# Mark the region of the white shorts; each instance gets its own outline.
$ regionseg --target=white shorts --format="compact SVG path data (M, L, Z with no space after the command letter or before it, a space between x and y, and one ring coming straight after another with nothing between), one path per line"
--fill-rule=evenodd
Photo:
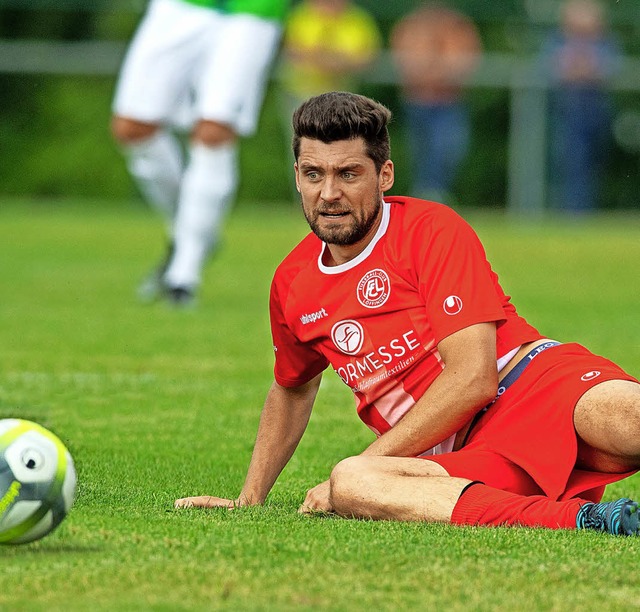
M278 48L282 26L277 22L249 15L229 15L178 0L153 0L129 48L118 79L113 105L113 114L144 122L170 124L188 128L200 118L230 125L239 135L249 135L255 131L270 68Z

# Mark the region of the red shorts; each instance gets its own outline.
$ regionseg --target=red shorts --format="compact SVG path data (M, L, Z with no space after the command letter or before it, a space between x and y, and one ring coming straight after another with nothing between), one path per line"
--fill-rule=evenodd
M545 495L556 501L576 497L597 501L601 499L606 485L629 476L636 471L619 474L586 471L575 468L578 446L573 421L574 409L582 394L603 381L614 380L638 381L609 360L593 354L580 345L571 343L549 348L535 357L519 377L495 403L481 416L471 431L464 447L458 451L424 458L442 465L450 475L480 481L492 487L525 495Z

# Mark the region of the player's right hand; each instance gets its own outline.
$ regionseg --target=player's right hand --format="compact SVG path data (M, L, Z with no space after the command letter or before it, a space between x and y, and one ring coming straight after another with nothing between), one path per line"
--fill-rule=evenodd
M174 508L178 509L187 508L212 508L221 507L231 509L238 507L240 504L239 500L235 500L211 496L196 496L177 499L174 503Z

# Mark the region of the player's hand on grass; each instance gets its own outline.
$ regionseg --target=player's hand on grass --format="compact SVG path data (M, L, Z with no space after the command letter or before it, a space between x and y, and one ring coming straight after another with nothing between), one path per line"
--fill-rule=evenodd
M219 507L231 509L235 508L241 505L240 501L212 496L196 496L177 499L174 503L174 508L178 509L187 508L214 508Z
M328 480L327 480L314 487L307 492L305 499L298 511L300 513L306 514L327 513L333 512L333 508L330 502L329 494L330 492L330 485Z

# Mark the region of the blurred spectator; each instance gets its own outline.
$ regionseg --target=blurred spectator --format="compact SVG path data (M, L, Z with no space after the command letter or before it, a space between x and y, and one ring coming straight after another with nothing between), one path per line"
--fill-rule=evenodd
M366 11L350 0L303 0L293 8L285 27L282 63L281 84L289 99L288 122L294 109L309 97L328 91L355 91L359 89L359 75L376 57L381 47L381 36L374 18Z
M611 133L612 109L611 97L607 89L607 81L615 71L619 56L618 46L606 29L603 6L594 0L569 0L561 6L561 26L544 45L542 53L546 74L550 77L552 85L551 108L552 168L551 179L558 192L558 206L572 212L593 211L597 206L602 167Z
M404 102L409 142L413 159L413 192L424 197L445 201L449 196L460 165L467 155L470 139L470 118L462 95L465 80L476 67L482 50L480 37L474 24L469 18L453 10L437 4L427 4L410 13L398 22L391 34L391 48L399 74Z
M367 11L350 0L303 0L293 8L285 25L285 29L280 70L280 81L282 97L281 117L287 136L287 149L293 163L290 144L293 134L291 120L293 113L301 103L310 97L329 91L346 91L357 92L360 88L360 75L374 61L382 46L382 38L375 20ZM291 174L291 192L297 197L294 175Z
M294 6L286 23L280 68L280 83L282 96L281 117L287 136L287 149L291 155L291 138L293 134L291 118L296 108L310 97L329 91L348 91L357 92L360 88L360 78L364 70L371 66L382 46L382 36L375 20L367 11L350 0L304 0ZM291 187L297 197L295 182L292 178Z

